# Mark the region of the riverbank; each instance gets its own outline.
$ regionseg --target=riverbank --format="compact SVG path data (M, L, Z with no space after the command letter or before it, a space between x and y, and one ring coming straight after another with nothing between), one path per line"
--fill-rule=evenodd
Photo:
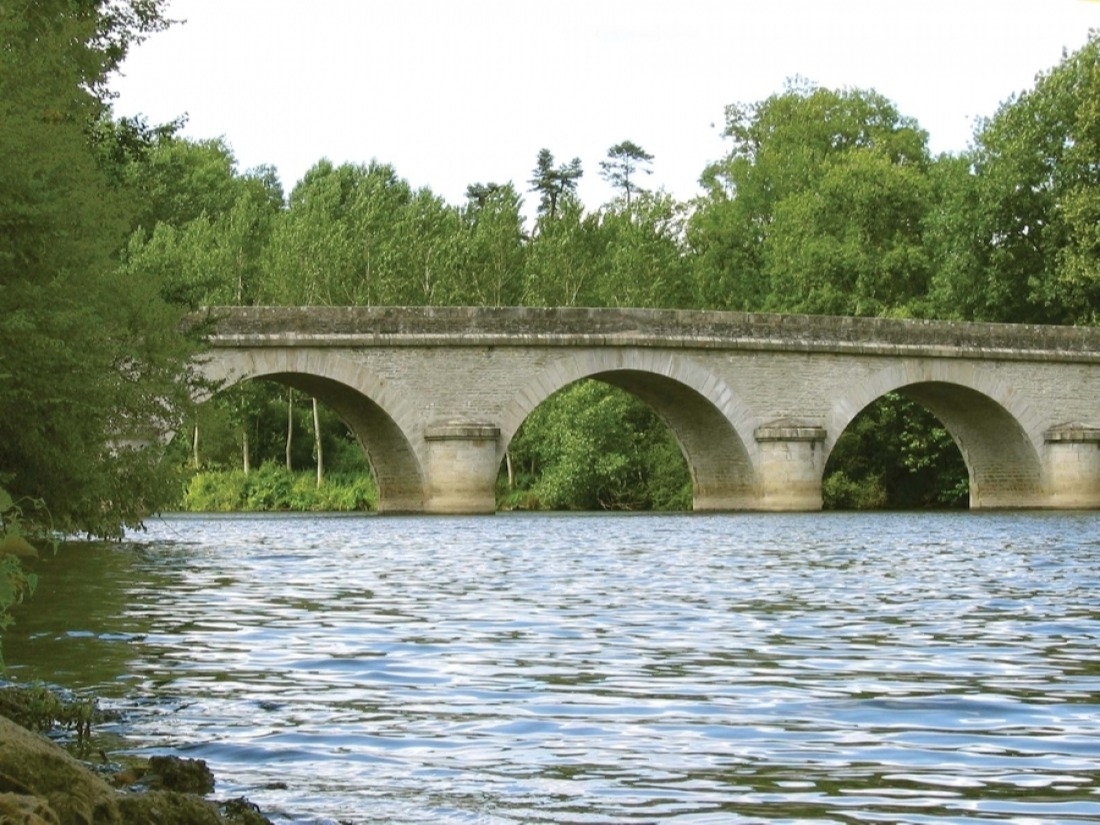
M27 825L161 825L273 825L258 809L244 798L218 801L205 798L214 788L214 779L204 761L159 756L125 766L107 765L100 771L77 759L56 742L0 714L0 822ZM3 689L4 701L0 706L6 712L19 717L18 709L39 701L44 692L11 687ZM82 739L85 734L83 727L77 734Z

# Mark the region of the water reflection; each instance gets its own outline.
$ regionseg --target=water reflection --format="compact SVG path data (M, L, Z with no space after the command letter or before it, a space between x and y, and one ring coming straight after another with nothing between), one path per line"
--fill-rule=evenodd
M1100 820L1100 657L1100 520L1090 515L967 514L907 516L505 516L477 519L237 517L165 520L132 543L85 547L50 561L32 609L22 611L4 649L16 676L97 688L130 713L125 729L140 748L180 747L213 763L221 793L244 793L293 822L315 817L376 822L830 821L835 822L1080 822Z

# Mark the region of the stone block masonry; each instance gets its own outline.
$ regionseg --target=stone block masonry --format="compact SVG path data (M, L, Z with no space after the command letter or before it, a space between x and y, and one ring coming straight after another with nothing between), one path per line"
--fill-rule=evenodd
M206 376L225 385L265 378L301 388L335 409L356 433L374 467L383 511L455 513L491 512L496 474L509 442L525 418L552 393L578 380L590 377L623 388L653 407L672 428L691 470L697 510L811 510L821 508L821 476L835 441L861 410L889 391L904 394L934 413L953 436L969 466L972 508L1095 508L1100 506L1100 330L1086 328L668 310L414 307L244 307L207 309L192 320L208 324L210 348L199 365Z

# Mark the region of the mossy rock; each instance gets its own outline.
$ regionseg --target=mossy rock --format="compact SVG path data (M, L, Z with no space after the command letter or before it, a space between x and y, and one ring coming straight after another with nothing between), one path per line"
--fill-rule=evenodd
M122 816L121 822L127 825L145 825L152 823L159 825L224 825L225 820L220 816L216 805L194 795L172 791L150 791L136 794L123 794L119 796L118 806Z
M13 793L0 793L0 823L7 825L60 825L57 816L45 801L33 796Z
M73 757L41 735L32 732L0 716L0 793L9 793L35 797L45 802L56 816L58 825L108 825L121 821L116 799L117 794L108 784Z
M7 825L188 825L224 825L228 823L271 824L243 799L219 804L195 794L166 790L151 790L138 793L118 792L103 779L63 749L46 738L0 716L0 823ZM160 770L180 774L173 778L181 783L209 787L210 774L202 760L177 760L157 759Z

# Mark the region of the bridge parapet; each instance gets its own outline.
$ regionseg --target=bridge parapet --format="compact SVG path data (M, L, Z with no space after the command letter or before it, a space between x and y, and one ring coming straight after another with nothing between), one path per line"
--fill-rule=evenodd
M822 352L986 359L1100 363L1100 328L955 322L904 319L610 308L330 307L213 307L192 316L194 322L211 321L210 340L221 346L259 347L286 346L337 347L392 346L537 346L556 347L599 346Z

